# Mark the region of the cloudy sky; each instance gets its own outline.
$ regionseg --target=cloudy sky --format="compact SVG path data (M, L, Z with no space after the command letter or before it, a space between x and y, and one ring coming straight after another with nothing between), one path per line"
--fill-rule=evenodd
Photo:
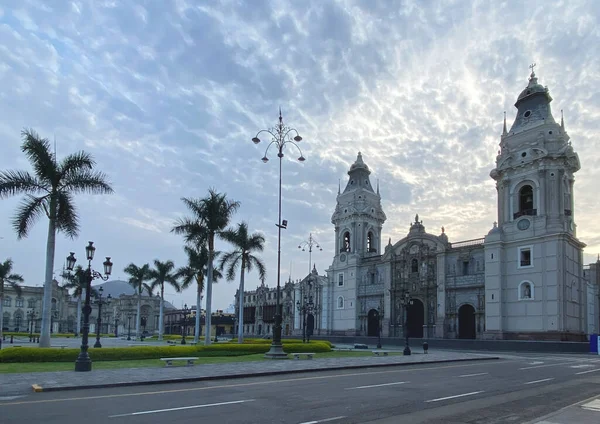
M180 197L205 197L210 186L243 204L232 222L247 221L253 231L263 232L268 242L263 256L268 266L267 285L276 285L277 160L261 163L265 146L250 142L257 131L275 125L280 105L286 122L301 132L304 164L296 162L297 152L290 150L283 163L283 216L290 222L282 241L282 277L300 278L308 271L308 254L297 247L312 232L324 250L312 255L321 273L333 260L333 227L330 222L338 185L360 150L372 171L372 183L379 179L386 221L383 240L403 238L416 212L428 230L437 235L443 225L451 241L484 237L496 218L494 184L489 176L500 139L503 110L512 124L517 95L525 86L532 61L541 84L549 86L555 118L564 109L566 126L583 167L576 175L575 195L578 236L587 244L585 260L589 263L600 251L597 182L600 178L600 157L596 150L600 118L600 3L593 1L377 1L191 0L165 1L103 0L65 1L7 0L0 2L0 169L31 169L20 151L20 131L29 126L56 143L58 157L82 149L91 152L114 185L114 196L79 196L77 202L81 219L81 236L74 241L58 235L55 269L59 271L70 250L82 260L87 239L95 241L98 256L113 256L116 277L126 278L122 270L129 263L143 264L157 258L185 264L181 238L170 233L174 220L186 213ZM9 223L19 199L0 200L0 259L11 257L29 285L43 283L47 220L40 220L28 239L18 241ZM232 301L238 281L216 285L214 306L225 309ZM179 295L170 290L167 298L177 305L194 302L193 290ZM250 274L246 287L256 287L257 275Z

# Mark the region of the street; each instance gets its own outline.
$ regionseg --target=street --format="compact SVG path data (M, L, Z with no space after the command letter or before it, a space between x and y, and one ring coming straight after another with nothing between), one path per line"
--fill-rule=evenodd
M542 416L574 403L600 394L600 358L596 356L527 354L523 355L502 355L504 359L488 361L422 365L300 374L179 384L41 393L2 398L0 402L0 417L3 424L39 421L43 417L43 423L125 423L129 424L174 421L180 423L197 422L314 424L323 422L340 423L481 423L522 423Z

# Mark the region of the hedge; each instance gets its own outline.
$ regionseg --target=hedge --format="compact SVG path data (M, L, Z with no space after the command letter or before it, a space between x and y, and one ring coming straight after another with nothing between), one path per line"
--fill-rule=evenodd
M2 332L3 336L10 337L10 336L19 337L29 338L30 334L27 332L11 332L5 331ZM74 333L52 333L50 338L75 338ZM109 334L101 334L101 338L115 337L113 332ZM40 333L33 333L34 338L40 337ZM89 333L91 338L93 336L95 337L95 333Z
M218 344L206 346L142 346L123 348L102 348L98 349L90 348L88 352L93 361L110 361L156 359L163 357L188 356L208 357L231 356L239 356L266 353L270 348L269 344L257 343L255 344L240 344L236 345L224 344ZM51 362L68 362L75 361L80 351L77 347L66 349L15 347L0 350L0 363ZM318 353L327 352L331 350L328 344L320 342L316 342L308 344L302 343L289 343L283 342L284 350L288 352L313 352Z
M245 344L266 344L270 345L273 341L270 339L263 339L245 338L243 342ZM301 339L288 339L284 338L282 341L284 344L289 343L303 343ZM311 346L314 343L324 343L331 347L333 346L331 342L327 340L314 340L310 342ZM230 343L238 344L237 336L230 341Z

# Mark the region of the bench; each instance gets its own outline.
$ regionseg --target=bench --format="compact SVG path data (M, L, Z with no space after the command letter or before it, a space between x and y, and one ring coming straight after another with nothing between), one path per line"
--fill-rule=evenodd
M312 359L312 357L316 354L314 353L291 353L291 355L295 358L293 359L299 360L300 358L300 356L304 356L308 359Z
M365 344L355 344L354 347L356 349L368 349L368 346Z
M376 350L372 351L372 353L377 356L388 356L389 352L390 351L382 350Z
M51 346L51 347L64 349L68 347L67 345L54 345L56 346Z
M187 365L190 366L194 365L194 361L199 359L199 357L175 357L173 358L160 358L161 361L165 361L167 367L172 366L172 362L175 361L187 361Z

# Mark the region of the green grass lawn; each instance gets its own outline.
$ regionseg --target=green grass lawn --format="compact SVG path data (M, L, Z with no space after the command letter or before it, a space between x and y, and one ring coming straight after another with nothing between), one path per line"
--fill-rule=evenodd
M21 363L0 363L0 374L11 373L46 372L55 371L72 371L74 367L74 361L72 362ZM97 370L102 369L134 368L149 367L165 367L164 362L157 359L149 360L108 361L97 361L93 363L93 369ZM254 354L232 357L201 357L195 364L206 364L261 361L266 360L263 354ZM373 356L370 351L365 352L355 351L334 351L325 353L316 353L315 358L343 358ZM175 362L174 366L185 366L184 362L179 363ZM402 355L402 352L391 352L390 355Z

